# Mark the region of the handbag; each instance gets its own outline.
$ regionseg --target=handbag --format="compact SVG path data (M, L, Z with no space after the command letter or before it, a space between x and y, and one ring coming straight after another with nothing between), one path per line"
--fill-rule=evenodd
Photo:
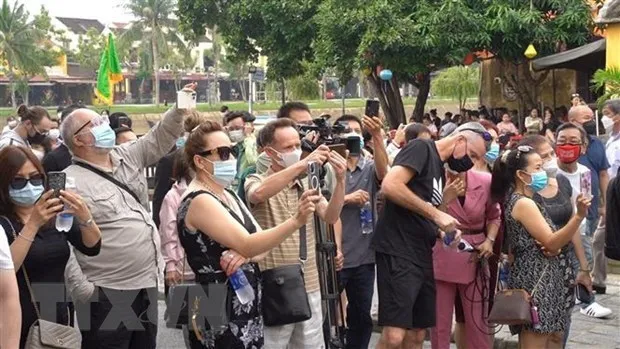
M305 287L304 272L303 268L307 258L306 226L304 224L299 230L300 245L299 252L299 264L288 265L262 271L262 285L263 289L262 298L262 310L264 326L278 326L305 321L312 317L312 313L310 307L307 293ZM301 188L298 187L298 198L302 193Z
M488 318L489 323L504 325L527 325L532 324L532 300L538 287L544 276L549 266L548 262L533 289L531 295L525 289L508 289L498 292L495 296L492 308Z
M30 326L25 344L25 348L32 349L80 349L82 340L80 331L73 327L41 319L40 311L36 301L26 269L23 264L21 268L23 272L32 303L38 319ZM13 226L6 217L1 217L10 225L14 239L17 239L17 235Z

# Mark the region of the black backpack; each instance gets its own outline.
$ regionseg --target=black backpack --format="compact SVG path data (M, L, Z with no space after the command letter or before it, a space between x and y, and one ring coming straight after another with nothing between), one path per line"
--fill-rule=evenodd
M617 213L620 212L620 170L618 175L609 183L607 191L606 216L606 230L605 253L607 258L620 261L620 215Z

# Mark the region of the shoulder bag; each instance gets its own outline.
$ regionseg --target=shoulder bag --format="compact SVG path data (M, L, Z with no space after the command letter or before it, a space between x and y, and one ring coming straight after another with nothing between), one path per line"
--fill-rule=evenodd
M263 319L265 326L278 326L305 321L312 317L312 313L310 307L307 293L305 287L304 273L303 269L307 256L306 226L304 224L299 230L300 247L299 250L299 264L289 265L261 271L263 291L262 296L262 309ZM298 197L301 197L302 190L298 187Z
M525 289L508 289L498 292L495 296L492 308L488 318L488 323L503 325L525 325L532 324L532 300L538 287L542 280L549 266L548 261L542 273L542 274L533 289L530 295Z
M81 167L89 170L97 174L107 180L111 182L120 188L124 190L129 194L136 200L138 204L142 205L140 200L136 194L126 185L107 173L88 164L78 161L74 161L74 164Z
M21 268L23 272L33 306L37 315L37 319L31 326L28 333L25 348L32 349L80 349L82 340L80 331L73 327L60 324L42 319L31 285L25 266L23 264ZM14 239L17 239L17 235L13 226L6 217L1 217L10 225Z

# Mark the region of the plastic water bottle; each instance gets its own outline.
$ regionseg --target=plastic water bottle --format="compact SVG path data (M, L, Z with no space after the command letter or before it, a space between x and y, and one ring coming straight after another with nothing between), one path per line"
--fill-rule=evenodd
M499 281L499 286L500 290L503 290L508 288L508 282L510 270L509 269L509 262L507 258L502 258L500 262L498 279Z
M373 231L373 224L372 209L371 205L369 201L368 200L360 210L360 221L363 235L371 234Z
M72 214L62 212L56 215L55 227L57 231L64 232L69 232L73 224L74 218ZM75 182L74 178L68 177L67 176L65 186L65 190L75 190ZM65 207L63 210L67 208Z
M238 298L241 304L246 304L253 301L255 299L255 295L254 291L241 268L239 268L235 273L229 276L230 283Z
M447 247L454 241L456 235L456 231L452 231L450 232L446 232L444 237L443 240L444 245Z

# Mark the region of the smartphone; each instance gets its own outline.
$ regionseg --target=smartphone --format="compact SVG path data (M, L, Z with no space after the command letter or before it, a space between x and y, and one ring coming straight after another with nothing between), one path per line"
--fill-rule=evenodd
M371 117L378 117L379 115L379 109L380 105L379 101L375 100L370 100L370 99L366 101L365 111L365 115Z
M52 171L47 173L47 177L48 185L48 189L54 190L54 196L59 198L60 194L60 190L65 190L66 184L66 173L62 172Z
M313 190L317 190L318 194L321 195L321 190L320 175L322 164L314 161L308 164L308 168L307 172L308 178L308 187Z
M591 173L592 172L588 171L581 174L580 177L581 192L584 197L587 198L591 198L592 196L592 180Z
M577 287L575 289L576 294L576 298L585 304L591 304L594 300L593 301L593 296L585 286L581 284L577 283Z
M347 156L346 152L347 148L345 144L331 144L333 145L328 145L328 147L330 150L331 151L335 151L345 159L347 158Z
M191 92L187 91L178 91L177 94L177 108L182 109L196 109L196 92L194 91Z
M357 156L361 155L362 151L360 141L360 136L348 136L346 140L346 149L349 150L349 155L353 156Z

